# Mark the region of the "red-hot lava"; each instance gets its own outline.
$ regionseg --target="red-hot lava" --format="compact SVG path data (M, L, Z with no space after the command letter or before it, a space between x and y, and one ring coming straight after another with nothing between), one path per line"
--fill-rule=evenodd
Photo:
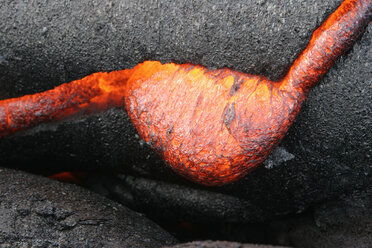
M74 171L75 172L68 171L64 171L66 172L62 172L54 174L48 176L48 178L56 180L63 182L75 184L79 185L83 185L87 176L87 173Z
M82 111L96 111L115 106L124 106L142 138L154 148L167 162L173 170L191 180L206 185L221 185L237 180L245 175L264 160L283 137L299 111L309 89L314 84L323 76L340 54L347 50L362 30L371 20L372 0L345 0L337 10L314 32L309 44L292 66L284 79L278 82L273 82L263 77L250 75L228 69L210 70L202 66L187 64L180 65L172 63L164 64L154 61L149 61L139 64L132 69L104 73L100 72L41 93L0 101L0 136L9 135L19 130L31 127L44 122L59 120Z

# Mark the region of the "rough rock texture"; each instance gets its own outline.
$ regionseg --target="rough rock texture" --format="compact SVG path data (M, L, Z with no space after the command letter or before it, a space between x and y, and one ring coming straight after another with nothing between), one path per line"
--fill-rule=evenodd
M30 2L21 0L13 1L1 0L1 31L0 46L1 62L6 70L2 70L2 88L7 96L21 95L47 89L53 86L97 71L121 69L133 66L146 59L153 59L167 61L188 62L205 65L209 67L227 67L254 74L263 74L271 78L277 78L284 75L289 65L300 51L305 47L312 32L328 14L336 8L341 1L337 0L324 2L316 0L289 2L284 0L266 1L238 1L227 3L223 1L210 2L188 0L173 2L157 0L150 3L144 0L135 2L114 0L102 2L97 0L72 2L68 1L51 2L44 0Z
M372 241L372 190L369 189L361 192L355 192L349 196L342 196L338 199L321 205L315 208L312 218L297 223L289 233L290 238L295 247L330 247L367 248L371 247Z
M113 109L98 115L67 121L63 123L38 127L29 132L5 139L0 141L0 160L2 164L30 169L30 164L38 162L39 169L115 168L122 170L129 197L124 197L127 204L138 205L153 215L171 212L190 218L204 218L201 206L205 205L217 219L233 220L240 216L240 221L253 222L302 211L319 202L371 185L372 134L371 130L372 84L371 55L372 24L348 54L343 56L320 83L312 90L301 112L286 137L264 166L234 184L217 188L206 188L187 182L171 172L148 148L139 138L122 109ZM190 62L213 67L228 67L253 74L262 74L274 80L283 76L294 59L306 45L313 31L339 4L341 0L325 1L316 0L306 1L236 1L227 3L203 1L156 1L150 4L146 1L60 1L50 3L46 1L2 1L0 5L0 97L6 98L48 89L56 85L102 70L115 70L133 66L146 59L157 59L163 61ZM173 183L185 185L168 188L164 185ZM172 207L181 205L186 211L178 211ZM128 174L139 178L132 180L125 180ZM217 203L207 199L223 199ZM157 199L159 194L164 197L162 202ZM169 208L163 211L151 210ZM241 202L235 206L238 198Z
M73 185L69 185L26 173L0 168L0 247L132 247L158 247L175 244L177 241L169 234L143 216L101 196Z
M259 245L251 244L243 244L234 242L220 241L196 241L194 242L186 243L175 245L176 246L164 247L165 248L284 248L286 247L278 246Z

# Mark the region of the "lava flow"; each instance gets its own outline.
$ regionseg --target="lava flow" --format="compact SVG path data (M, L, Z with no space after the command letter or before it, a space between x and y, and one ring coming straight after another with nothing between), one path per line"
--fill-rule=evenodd
M250 75L228 69L210 70L202 66L189 64L180 65L172 63L164 64L154 61L149 61L139 64L132 69L104 73L100 72L41 93L0 101L0 137L46 122L56 121L83 111L96 111L115 106L124 106L142 138L160 154L174 171L193 181L206 185L222 185L239 179L263 161L286 134L309 90L328 70L340 54L344 53L371 20L372 0L345 0L340 6L314 33L308 45L291 67L287 75L280 82L273 82L263 77Z

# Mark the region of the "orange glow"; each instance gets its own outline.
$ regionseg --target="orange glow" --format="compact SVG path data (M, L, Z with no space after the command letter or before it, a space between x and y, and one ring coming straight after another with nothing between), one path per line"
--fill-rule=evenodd
M82 172L63 172L59 173L48 176L48 178L64 182L76 184L80 185L83 184L83 179L85 178L85 174Z
M0 137L11 134L19 130L31 127L43 122L54 121L82 112L94 112L116 106L125 106L129 116L143 139L162 156L174 171L195 182L207 185L221 185L232 182L244 176L263 161L284 136L299 111L309 89L313 85L323 76L340 54L344 52L364 27L370 21L372 1L360 0L345 0L326 22L315 31L308 46L294 63L285 78L279 82L272 82L263 77L250 75L228 69L210 70L202 66L189 64L180 65L172 63L165 64L155 61L147 61L129 69L107 73L100 72L41 93L0 101Z

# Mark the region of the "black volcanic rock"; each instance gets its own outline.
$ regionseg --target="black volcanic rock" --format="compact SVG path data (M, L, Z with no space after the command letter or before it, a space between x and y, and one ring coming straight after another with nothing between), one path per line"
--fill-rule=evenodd
M180 244L174 246L164 247L165 248L284 248L286 247L280 246L261 245L251 244L243 244L234 242L222 241L197 241L193 242Z
M320 205L316 207L312 216L304 221L300 221L292 227L289 235L292 242L296 247L343 248L367 248L371 247L372 241L372 189L370 188L360 192L354 192L347 196L343 195L336 199Z
M12 170L0 168L0 247L7 247L134 247L152 247L156 248L177 243L177 241L169 234L143 216L123 206L91 192L74 185L65 184L38 176Z
M253 222L301 212L316 204L352 191L370 187L371 183L372 130L371 126L372 90L371 50L372 28L371 24L348 53L342 57L319 84L312 89L306 102L287 136L264 165L241 180L228 186L213 188L202 187L186 181L169 170L138 136L123 110L115 108L93 116L86 116L51 125L43 125L24 133L0 140L0 164L30 170L116 169L122 172L126 189L133 197L122 197L123 201L133 206L139 206L153 215L172 212L193 219L204 218L203 205L210 209L215 208L214 201L207 200L215 197L228 196L217 204L216 212L210 212L220 219L232 220L240 216L240 221ZM147 59L203 64L209 67L227 67L253 74L265 75L271 79L278 79L284 75L295 58L307 44L313 31L342 1L288 1L280 0L247 2L237 1L227 3L202 1L155 1L150 4L146 1L58 1L50 2L41 0L36 2L1 0L0 5L0 98L6 98L41 91L97 71L107 71L127 68ZM240 204L228 211L221 211L228 208L240 200ZM189 211L177 211L174 207L180 205ZM182 184L169 192L173 184ZM138 180L127 180L129 174ZM158 193L164 201L157 200ZM155 187L157 194L151 194ZM36 163L36 167L29 166Z
M4 96L16 96L48 89L63 82L67 82L98 71L116 70L131 67L144 60L175 61L181 63L188 62L213 67L227 67L253 74L262 74L273 79L283 76L294 59L306 45L314 29L340 4L341 0L335 0L324 2L317 0L288 2L284 0L247 2L243 0L232 2L211 2L186 0L173 2L165 1L126 1L112 0L103 2L98 0L90 1L84 0L76 2L62 1L52 2L41 0L32 3L22 0L13 1L0 0L0 42L1 86Z

